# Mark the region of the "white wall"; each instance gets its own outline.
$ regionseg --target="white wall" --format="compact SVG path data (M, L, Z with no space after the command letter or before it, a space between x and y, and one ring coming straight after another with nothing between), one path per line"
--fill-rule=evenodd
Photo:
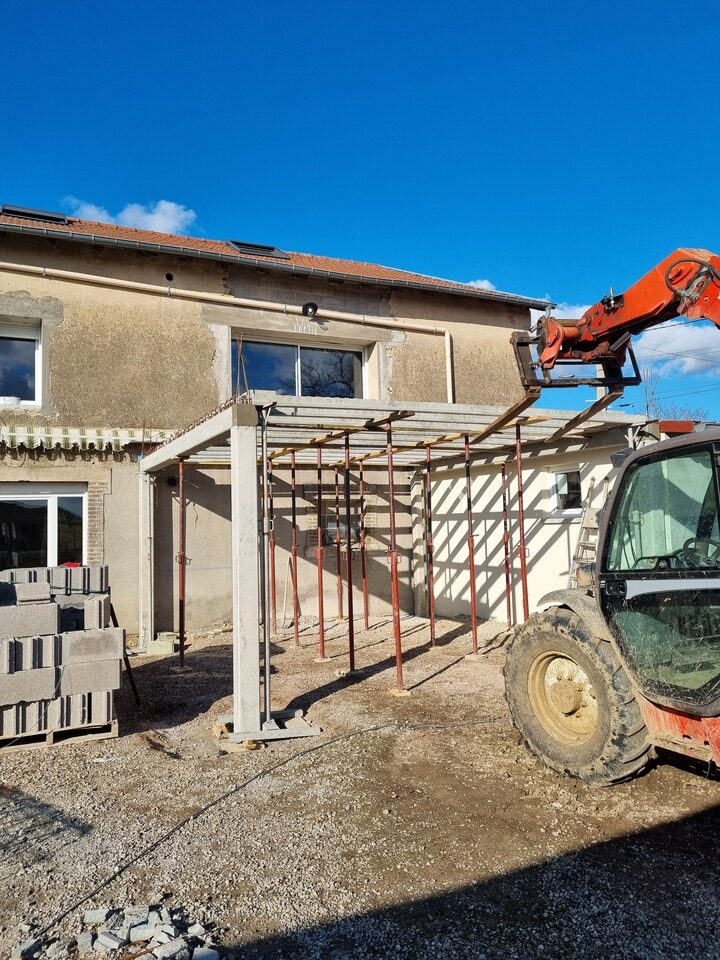
M557 516L554 511L553 474L556 469L580 469L583 500L587 494L591 478L595 478L592 506L601 507L614 479L615 472L610 463L610 453L619 448L612 446L553 457L526 457L523 472L525 523L530 611L534 609L540 598L549 591L567 587L569 572L581 522L579 517L569 518ZM463 472L454 472L432 483L436 610L438 616L470 615L465 479ZM498 466L472 468L473 529L475 540L476 592L478 617L506 620L501 471ZM507 464L509 487L509 527L512 564L512 598L514 619L522 620L522 597L520 573L516 470L514 461ZM426 608L425 584L416 580L418 613ZM415 557L423 571L419 581L424 581L423 543L415 539ZM415 501L423 495L419 482L415 490ZM602 483L608 476L609 486Z

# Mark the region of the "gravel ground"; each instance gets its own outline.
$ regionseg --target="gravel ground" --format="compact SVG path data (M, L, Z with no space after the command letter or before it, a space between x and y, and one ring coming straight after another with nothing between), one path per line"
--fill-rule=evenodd
M169 661L136 657L133 669L144 703L137 709L126 687L120 695L121 738L0 756L0 956L9 956L13 945L28 938L20 924L35 924L33 934L82 899L83 903L51 928L53 937L78 934L84 910L159 902L181 904L191 917L214 927L215 939L238 958L437 957L445 958L720 957L717 934L720 917L717 848L720 832L717 778L679 762L660 765L632 783L596 791L550 773L520 747L502 697L502 636L494 623L481 626L482 658L469 662L468 624L439 623L437 648L429 649L426 623L410 618L403 622L408 698L389 696L394 680L392 629L387 619L357 637L359 673L351 680L336 675L346 665L344 627L334 625L328 647L332 661L317 665L313 625L303 624L300 649L285 635L274 644L274 705L303 707L325 733L315 739L284 742L258 751L227 752L210 731L216 715L231 709L231 635L221 630L193 638L188 660L192 673L171 674Z

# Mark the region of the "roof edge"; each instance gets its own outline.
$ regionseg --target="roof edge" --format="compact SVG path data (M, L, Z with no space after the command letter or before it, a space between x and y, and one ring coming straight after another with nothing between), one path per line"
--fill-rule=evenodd
M0 231L24 235L155 253L161 253L226 263L242 267L268 269L277 272L324 279L331 279L368 285L421 291L493 302L500 302L542 310L555 306L552 301L497 291L491 291L466 285L460 286L450 286L455 281L448 281L448 287L427 282L372 277L310 267L305 267L285 261L276 261L268 258L241 256L211 252L182 246L108 237L100 234L84 234L41 227L35 227L0 223Z

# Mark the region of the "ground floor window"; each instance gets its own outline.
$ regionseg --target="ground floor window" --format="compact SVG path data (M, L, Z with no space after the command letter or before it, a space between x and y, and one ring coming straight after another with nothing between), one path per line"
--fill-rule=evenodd
M292 396L310 396L336 398L361 398L363 394L362 384L363 352L331 348L323 348L255 341L242 339L233 341L232 360L233 393L242 393L248 390L264 390Z
M0 569L85 563L87 551L87 486L83 484L68 484L0 483Z
M569 470L555 473L553 485L554 512L561 515L570 516L580 515L582 508L582 498L581 475L579 470Z

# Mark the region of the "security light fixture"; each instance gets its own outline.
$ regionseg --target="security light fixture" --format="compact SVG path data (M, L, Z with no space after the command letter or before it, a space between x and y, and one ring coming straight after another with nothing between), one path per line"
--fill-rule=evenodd
M308 302L302 305L302 314L307 317L311 319L315 317L317 313L319 308L317 303L313 302Z

